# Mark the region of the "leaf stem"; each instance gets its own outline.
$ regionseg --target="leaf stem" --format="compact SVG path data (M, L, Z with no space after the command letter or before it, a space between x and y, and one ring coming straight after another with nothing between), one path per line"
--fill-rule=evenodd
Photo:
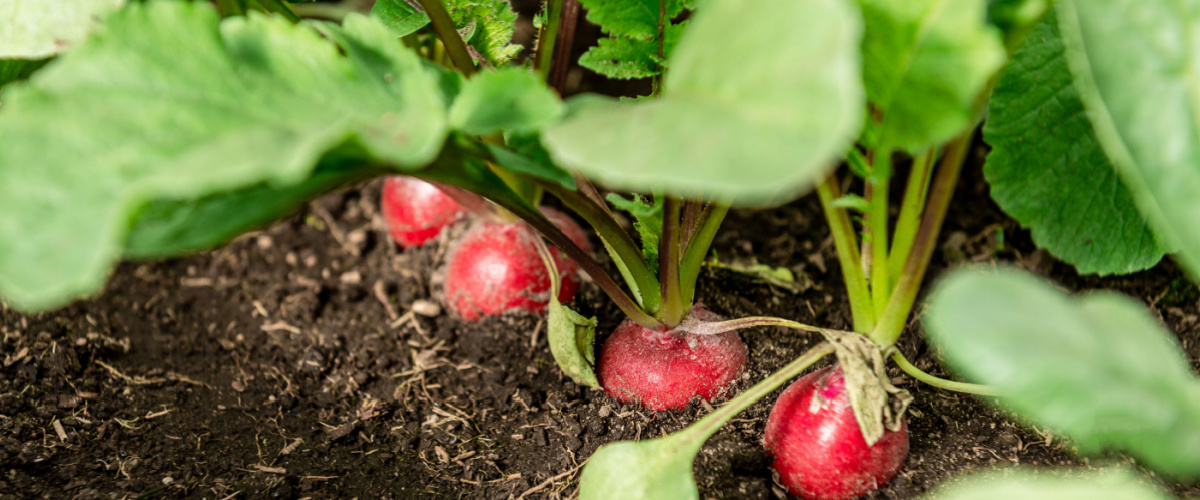
M656 317L668 326L674 327L682 321L687 311L683 299L680 277L681 248L680 235L681 210L682 206L680 199L672 196L667 196L663 207L663 225L660 242L660 263L659 267L660 275L659 280L662 292L662 305Z
M1000 396L999 391L993 387L984 385L960 382L939 378L921 370L911 363L898 351L893 351L891 358L901 370L916 379L928 385L946 390L983 396Z
M930 182L930 175L937 156L935 147L922 152L914 159L912 169L909 175L900 213L897 222L894 234L894 239L887 263L889 274L893 279L897 279L903 270L903 266L912 248L922 213L924 209Z
M440 0L418 0L428 16L435 31L455 66L464 76L469 76L476 72L476 67L463 39L458 32L454 22Z
M895 343L905 326L929 263L957 181L974 133L973 126L953 140L947 145L932 185L927 205L910 254L898 279L893 293L884 312L869 336L882 348L886 348Z
M888 255L888 227L889 187L891 176L891 150L884 149L875 155L876 162L873 169L873 175L868 181L871 193L869 200L867 219L864 223L870 236L871 246L870 267L870 283L874 312L877 317L882 314L891 292L891 286L887 263Z
M841 191L837 183L835 174L831 173L826 179L817 186L818 194L835 243L839 261L850 302L855 331L862 333L871 332L875 327L875 317L872 302L865 275L861 267L855 232L845 209L833 206L833 202L841 197Z
M540 31L534 59L534 67L547 83L561 95L564 91L567 70L569 66L575 31L580 10L580 6L577 0L549 0L547 5L546 20Z
M681 432L693 434L698 441L702 442L706 440L730 419L750 406L791 379L797 376L814 363L823 357L834 352L833 346L829 342L824 341L807 351L787 365L740 394L715 411L704 417Z
M680 280L682 297L686 304L691 304L694 300L697 279L705 257L719 228L729 209L730 205L714 201L705 206L696 223L696 228L688 242L680 262Z
M541 186L557 198L568 208L576 213L592 226L595 230L613 250L613 258L623 263L642 298L642 307L648 314L655 314L661 307L661 292L658 280L646 261L641 251L628 232L623 229L607 209L606 205L598 205L596 201L581 191L590 188L593 192L595 187L580 185L580 191L569 190L556 183L540 182Z

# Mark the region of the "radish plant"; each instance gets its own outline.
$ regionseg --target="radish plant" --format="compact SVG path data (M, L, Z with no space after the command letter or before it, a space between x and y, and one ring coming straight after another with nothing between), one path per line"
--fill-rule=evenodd
M579 2L549 0L539 19L539 44L527 60L511 42L515 15L504 0L378 0L369 15L276 0L150 1L89 0L63 18L53 3L15 6L0 52L0 286L6 304L25 310L46 310L99 291L119 258L160 258L208 248L290 212L316 194L370 177L399 174L437 183L480 218L450 259L446 301L465 320L517 308L547 311L550 348L563 371L576 381L657 410L728 395L747 360L737 329L773 324L822 335L826 340L679 433L656 439L605 445L582 471L580 498L696 498L691 462L703 443L727 421L828 354L837 354L838 369L810 375L783 393L764 439L783 481L794 493L811 498L851 498L883 485L904 463L908 395L885 376L888 359L922 382L947 390L998 396L1007 406L1076 440L1083 450L1122 448L1160 471L1182 476L1200 474L1199 384L1172 341L1140 308L1110 294L1075 300L1011 271L957 273L934 292L927 327L956 371L986 386L945 380L918 370L893 348L909 321L978 125L993 150L983 167L998 204L1031 230L1037 244L1086 273L1112 274L1144 269L1173 251L1190 274L1200 273L1200 137L1194 105L1199 60L1187 48L1200 17L1179 2L1100 0L915 0L580 0L606 36L577 62L611 78L652 78L652 94L635 100L584 95L561 99ZM696 279L724 216L732 206L771 206L816 190L833 239L852 314L851 332L779 318L715 318L696 301ZM564 305L579 285L576 266L628 317L595 358L595 323ZM550 195L592 227L619 274L606 274L573 221L539 206ZM514 273L486 280L495 252L521 255ZM842 437L824 449L803 434L823 427ZM1085 493L1090 484L1048 481L1045 487ZM637 235L623 230L613 209L631 214ZM1146 490L1124 476L1110 476L1141 496ZM827 410L795 416L798 405Z

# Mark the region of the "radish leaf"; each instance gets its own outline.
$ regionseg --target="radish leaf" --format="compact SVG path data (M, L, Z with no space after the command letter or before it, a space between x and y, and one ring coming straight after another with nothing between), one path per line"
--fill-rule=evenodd
M454 128L471 134L480 135L503 131L521 133L535 131L557 119L562 111L562 103L556 94L534 73L524 68L511 67L498 70L481 72L466 82L449 110L450 125Z
M0 58L36 59L54 55L77 45L103 24L101 20L124 5L125 0L44 0L38 1L0 0L0 12L5 13L0 18Z
M971 475L938 488L923 498L942 500L1165 500L1172 498L1140 477L1124 469L1093 471L1076 471L1068 469L1054 469L1038 472L1025 467L1003 473L987 472Z
M1055 5L1069 65L1099 142L1117 169L1143 215L1166 241L1168 247L1180 248L1179 259L1194 278L1200 278L1200 111L1196 106L1200 88L1200 53L1196 52L1194 33L1200 26L1200 19L1193 4L1160 0L1133 1L1091 0L1084 2L1066 0Z
M430 22L429 18L416 1L410 2L406 0L377 0L370 11L370 16L382 22L395 36L400 37L406 36L419 30Z
M883 116L867 125L875 129L869 136L877 138L880 145L916 152L954 137L973 122L977 113L976 100L988 81L1004 62L1005 54L999 31L986 23L986 2L982 0L860 0L867 35L863 41L863 77L868 99Z
M852 7L838 0L710 0L694 15L674 52L660 99L622 101L593 95L568 100L568 113L562 122L543 130L543 143L559 165L578 170L617 189L697 197L714 196L730 197L739 204L767 204L784 201L806 191L833 166L859 133L864 113L858 54L862 27ZM731 32L747 36L728 37Z
M1130 195L1098 143L1070 74L1055 16L1049 16L1036 26L999 79L990 102L984 138L992 147L984 168L993 199L1009 214L1031 230L1034 241L1060 259L1075 265L1080 273L1123 274L1149 268L1159 261L1165 252L1139 214Z
M1085 454L1109 447L1130 452L1145 464L1163 472L1183 476L1200 474L1200 383L1174 336L1163 329L1141 304L1114 292L1099 292L1075 297L1062 293L1049 284L1026 273L1006 268L995 271L967 270L954 273L934 290L925 323L931 342L944 349L946 362L967 378L997 388L1006 407L1071 438Z
M267 185L284 189L304 183L326 151L351 142L363 160L372 159L411 171L433 161L446 138L446 104L439 71L402 46L386 28L360 15L347 16L344 27L322 25L344 51L305 26L253 13L219 22L215 11L206 4L181 2L136 3L110 17L106 28L40 71L36 79L6 87L0 127L6 146L0 149L0 213L8 214L0 220L0 294L13 306L25 309L47 309L100 289L108 270L121 254L134 220L148 202L199 200L216 194ZM223 226L210 235L212 243L228 236Z

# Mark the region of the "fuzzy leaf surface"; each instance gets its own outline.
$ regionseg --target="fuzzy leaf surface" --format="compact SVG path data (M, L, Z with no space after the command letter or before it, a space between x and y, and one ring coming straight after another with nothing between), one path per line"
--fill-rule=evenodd
M38 78L6 87L0 127L6 146L0 149L0 213L8 214L0 219L0 295L12 306L28 310L52 308L101 289L107 272L121 254L134 218L147 203L162 200L190 200L265 184L282 188L306 182L324 152L353 141L365 157L406 169L417 169L435 158L446 138L446 105L437 72L404 47L385 27L359 15L348 16L343 27L324 27L345 52L306 26L255 14L218 21L215 10L201 3L156 2L132 5L109 18L107 27L39 72Z
M499 66L509 61L521 51L522 47L511 43L517 17L507 0L446 0L445 4L460 33L467 32L466 42L476 49L492 66Z
M957 135L974 121L976 99L990 78L1004 63L1005 53L999 31L986 22L986 0L857 0L862 9L866 35L863 41L863 77L868 99L882 114L882 119L867 126L877 128L872 135L880 144L913 152L944 142Z
M430 21L427 15L416 2L410 3L405 0L377 0L370 11L370 17L377 19L390 29L395 36L402 37L413 33L427 25Z
M576 383L590 387L599 387L600 385L594 371L595 359L593 343L596 333L597 321L595 317L588 318L561 304L556 296L552 295L547 308L547 328L548 342L552 353L559 367Z
M1076 471L1069 469L1038 471L1018 468L1015 472L1003 474L987 472L973 475L938 488L923 497L929 500L1009 500L1013 499L1032 500L1167 500L1171 498L1140 477L1126 470Z
M562 114L562 103L558 96L534 73L524 68L511 67L493 71L481 72L466 82L450 109L449 119L452 127L471 134L482 135L497 132L531 133L555 121Z
M693 462L704 440L696 437L690 428L667 436L638 442L624 441L606 444L594 453L583 470L580 479L580 500L606 500L610 499L641 500L674 499L685 500L698 498L698 490L692 475Z
M609 36L601 39L579 59L580 65L610 78L621 79L645 78L661 74L667 69L668 59L679 39L686 21L674 24L672 20L680 15L685 7L683 2L672 0L582 0L581 4L588 9L587 20L601 26L602 31Z
M77 45L101 25L100 21L123 5L126 0L0 0L0 47L0 58L38 59L54 55Z
M1031 230L1034 241L1060 259L1075 265L1081 274L1124 274L1153 267L1165 253L1138 211L1130 195L1096 139L1067 64L1055 16L1048 16L1033 29L998 81L989 106L989 116L984 128L984 138L993 148L983 168L994 200L1009 214Z
M1067 0L1055 5L1072 75L1102 147L1118 170L1141 213L1170 248L1179 248L1179 259L1195 280L1200 277L1200 91L1200 51L1196 50L1196 34L1200 27L1200 2L1156 0L1138 1L1102 0L1082 2Z
M1200 384L1174 335L1163 329L1142 304L1110 291L1071 297L1036 277L1013 269L1003 268L997 271L965 270L954 273L935 289L925 323L931 342L944 349L946 362L968 379L998 388L1005 406L1072 439L1085 454L1110 447L1134 454L1146 465L1166 473L1183 476L1200 475Z
M710 0L691 19L673 54L660 99L623 101L588 95L569 100L566 118L543 132L543 143L559 165L579 170L610 187L630 191L666 193L688 197L721 196L743 205L763 205L783 201L803 193L830 169L857 136L865 113L858 55L862 28L853 8L837 0ZM727 37L730 32L745 36Z

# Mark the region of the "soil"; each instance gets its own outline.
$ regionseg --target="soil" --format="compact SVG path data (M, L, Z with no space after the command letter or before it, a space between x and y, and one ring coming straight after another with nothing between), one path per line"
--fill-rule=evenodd
M547 346L543 321L534 315L514 315L467 324L438 311L436 274L449 247L449 235L424 248L401 252L391 244L378 213L379 180L326 195L287 219L211 252L163 262L121 264L103 294L57 311L27 316L0 306L0 499L237 498L570 498L577 494L579 467L601 444L657 437L680 429L711 410L698 406L659 414L619 404L599 391L575 385L557 369ZM793 270L801 287L789 291L729 270L710 268L701 273L698 296L711 310L729 318L765 314L848 330L850 316L834 250L818 202L811 196L775 209L732 211L713 247L723 263L749 259ZM963 472L1016 465L1091 467L1091 463L1134 462L1123 456L1080 458L1064 441L1043 430L1015 422L979 399L921 385L893 370L893 379L916 396L908 415L912 451L899 477L867 499L909 499ZM1084 277L1033 246L1028 233L991 203L979 167L984 150L980 144L963 176L929 273L931 282L951 267L968 263L1009 263L1048 277L1070 290L1115 289L1145 302L1180 339L1191 359L1200 359L1200 294L1170 261L1129 277ZM693 468L702 499L770 499L787 497L771 473L761 439L773 396L754 405L707 441ZM739 388L751 385L820 341L778 328L743 331L751 365ZM622 316L594 286L586 282L574 307L599 319L601 333L613 330ZM948 377L921 338L918 318L898 346L919 368ZM1178 495L1198 495L1200 487L1164 482ZM574 86L597 88L574 69ZM609 87L609 93L637 93L637 86ZM580 37L595 39L594 27L583 27Z
M428 307L435 285L428 278L445 256L448 237L419 250L399 251L388 240L377 211L379 181L320 197L295 216L208 253L163 262L121 264L101 296L37 316L0 311L0 498L566 498L576 494L579 465L605 442L653 437L676 431L709 411L700 407L658 414L618 404L599 391L575 385L554 366L540 317L520 314L467 324ZM714 247L724 262L750 258L794 270L804 290L794 293L728 270L708 268L701 276L699 295L709 308L727 317L774 315L835 328L848 328L849 314L836 260L817 201L810 196L776 209L732 212ZM892 373L916 398L909 412L911 456L897 479L868 498L909 499L961 472L1013 464L1087 466L1064 442L1041 429L1019 425L977 399L918 384ZM1072 290L1112 288L1145 301L1180 338L1191 358L1199 358L1197 290L1168 260L1148 272L1112 278L1085 277L1034 248L1027 233L991 204L977 166L968 169L950 212L930 278L964 262L1006 262L1046 275ZM702 498L784 498L760 443L771 400L754 405L707 442L694 466ZM762 328L741 333L750 350L750 369L741 387L760 379L817 342L812 336ZM601 331L612 331L621 316L592 284L586 284L575 306L600 318ZM918 366L943 376L935 358L913 326L900 347ZM1200 492L1188 485L1168 484L1179 494ZM1132 462L1118 456L1098 460Z

